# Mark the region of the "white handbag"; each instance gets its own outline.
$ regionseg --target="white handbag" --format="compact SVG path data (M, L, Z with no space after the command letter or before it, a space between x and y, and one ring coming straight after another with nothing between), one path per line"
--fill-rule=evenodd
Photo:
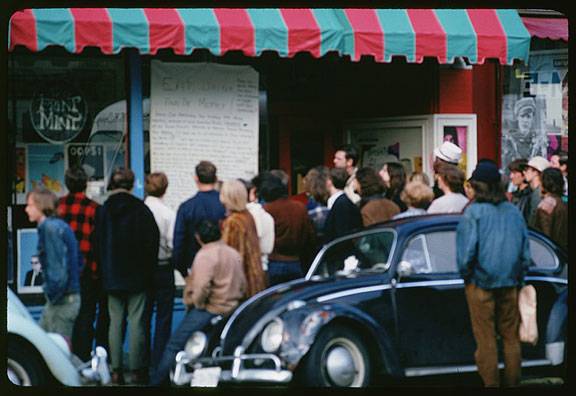
M532 345L536 345L538 341L537 312L536 291L533 285L526 285L519 290L518 302L521 320L519 330L520 341Z

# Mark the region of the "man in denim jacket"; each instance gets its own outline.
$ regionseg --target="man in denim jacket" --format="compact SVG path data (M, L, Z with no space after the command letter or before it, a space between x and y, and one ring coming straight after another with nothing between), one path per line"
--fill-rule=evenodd
M47 189L36 189L27 194L27 205L25 210L30 221L38 223L38 256L43 268L44 279L43 288L46 299L46 303L43 310L40 325L45 331L58 333L70 339L72 335L74 323L80 309L79 275L83 261L75 235L67 223L55 216L57 197Z
M518 386L520 379L521 357L521 346L519 338L519 330L520 316L518 306L518 290L524 283L524 279L531 261L527 227L524 219L517 207L507 201L496 164L488 161L479 162L470 179L471 186L474 190L474 202L467 207L457 228L456 242L457 246L457 262L460 273L465 282L465 289L472 327L477 346L475 358L480 375L486 387L495 387L500 386L496 328L502 340L505 366L505 385L510 386Z

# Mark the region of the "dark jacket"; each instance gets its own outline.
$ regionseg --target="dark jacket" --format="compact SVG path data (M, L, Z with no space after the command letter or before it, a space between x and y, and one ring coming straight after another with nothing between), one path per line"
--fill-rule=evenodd
M534 228L548 236L564 249L568 250L568 210L567 205L563 202L561 197L552 195L546 195L541 201L536 211L534 224Z
M344 194L337 198L332 207L326 220L324 234L324 243L330 242L338 237L343 235L352 230L357 229L362 227L362 217L359 208Z
M466 283L472 283L483 289L490 289L522 286L531 261L527 226L519 210L509 202L505 201L496 205L489 203L472 203L464 212L461 220L457 227L456 242L457 262L460 274Z
M96 212L95 239L96 253L101 274L104 291L115 291L142 292L150 288L152 284L153 274L157 264L159 244L159 230L152 213L143 201L126 192L116 192L111 195L104 204Z
M72 230L67 223L60 219L55 217L47 217L38 227L38 256L42 266L44 277L43 290L47 300L56 305L67 294L78 293L80 289L79 277L83 264L83 258L79 249L78 243Z
M518 207L524 218L527 224L528 224L531 211L531 193L532 191L528 185L523 189L512 192L512 198L511 202Z
M195 231L200 222L207 219L217 223L225 217L225 209L219 198L219 192L215 190L199 192L194 196L183 203L179 206L176 217L174 233L172 257L174 268L178 270L184 278L188 275L188 269L192 265L194 258L200 247L195 238Z

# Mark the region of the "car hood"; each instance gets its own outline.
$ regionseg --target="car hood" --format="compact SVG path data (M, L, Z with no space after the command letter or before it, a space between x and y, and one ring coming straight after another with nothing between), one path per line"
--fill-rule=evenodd
M230 317L221 334L221 345L225 354L232 354L237 346L241 345L249 332L266 324L270 320L287 310L291 309L290 305L295 301L301 301L307 304L315 303L318 297L346 290L369 286L382 284L386 278L381 274L359 273L352 275L308 280L300 279L271 287L256 295L241 305Z

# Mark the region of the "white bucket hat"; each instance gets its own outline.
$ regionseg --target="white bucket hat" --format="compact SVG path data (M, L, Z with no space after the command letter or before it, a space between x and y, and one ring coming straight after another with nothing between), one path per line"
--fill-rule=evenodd
M434 149L434 153L435 157L447 162L451 163L456 164L460 161L462 153L462 149L456 145L450 142L446 141L438 147Z
M543 172L546 168L550 167L550 162L543 157L539 156L536 156L529 160L527 164L527 166L531 167L539 171L539 172Z

